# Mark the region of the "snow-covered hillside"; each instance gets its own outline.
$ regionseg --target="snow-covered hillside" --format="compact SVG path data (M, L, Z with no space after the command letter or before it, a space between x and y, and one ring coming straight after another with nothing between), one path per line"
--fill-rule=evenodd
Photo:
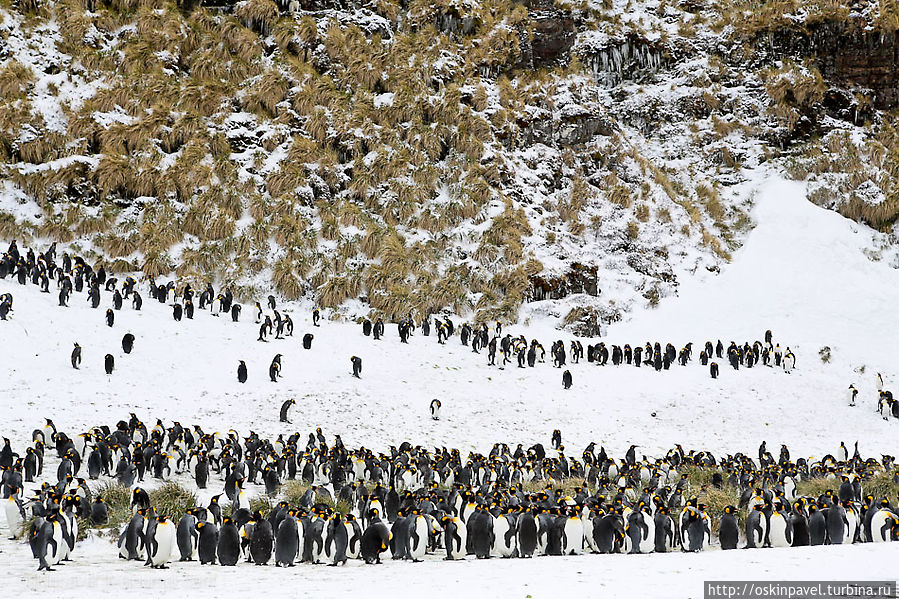
M297 430L321 426L367 446L398 444L402 441L482 450L496 441L530 444L543 440L555 428L563 429L568 447L581 448L594 440L619 453L635 442L648 455L658 455L676 443L717 452L745 451L765 438L772 444L784 442L810 455L834 452L840 441L860 440L867 451L890 453L892 425L875 418L876 395L873 384L876 371L891 381L899 353L889 336L899 272L863 256L872 234L861 226L804 201L798 184L777 182L760 185L756 197L757 226L731 266L719 276L706 276L684 285L681 295L612 328L603 341L636 346L651 342L694 343L696 356L704 341L755 341L771 328L778 343L795 351L799 368L789 376L777 369L759 368L732 372L722 360L722 378L713 381L696 359L687 367L659 373L646 369L570 365L575 385L568 393L561 390L561 372L546 363L532 369L493 368L454 337L445 347L417 334L408 346L400 343L393 324L381 342L363 336L360 325L327 321L313 329L309 312L282 307L297 323L293 339L258 342L251 306L246 306L241 323L199 312L193 321L174 322L170 308L147 298L140 313L125 306L109 329L101 309L93 310L78 293L69 309L57 308L55 294L39 294L35 286L19 287L10 277L0 282L0 291L15 295L14 318L5 324L1 362L10 372L4 382L15 403L23 406L5 425L15 437L26 438L45 414L79 429L133 411L149 417L202 423L207 428L284 432L277 422L277 410L286 397L298 399ZM535 317L532 326L509 329L539 339L547 349L556 338L571 339L553 328L556 322ZM283 381L271 384L267 369L276 352L283 354ZM852 382L861 390L862 406L850 411L843 393ZM444 401L444 420L431 422L426 407L433 397ZM74 342L82 344L84 365L79 372L67 366ZM126 331L136 335L135 352L125 356L119 344ZM251 375L246 386L236 383L236 366L245 359ZM350 356L363 358L363 379L350 378ZM116 357L116 373L105 376L102 357L109 352ZM311 351L304 350L299 342L306 331L315 335ZM825 345L831 348L831 362L823 364L817 353Z
M353 324L325 320L313 329L308 310L282 306L297 324L293 339L258 342L249 306L241 323L199 312L192 321L174 322L170 307L146 298L140 313L124 306L111 329L102 318L109 298L95 311L76 293L69 308L56 307L56 296L8 279L0 281L0 293L14 294L13 318L0 324L1 398L0 433L21 447L48 416L68 432L116 422L134 411L151 425L156 418L246 435L251 430L268 436L322 427L327 435L340 434L349 447L363 444L377 451L402 442L485 452L496 442L548 445L552 429L561 429L567 454L576 455L593 440L618 457L632 444L652 459L679 443L688 449L753 455L761 440L774 448L785 442L795 456L821 456L857 441L863 456L896 455L899 420L884 421L875 412L874 373L881 372L888 387L896 380L899 351L892 340L899 271L864 256L876 233L804 200L802 185L759 176L744 191L754 197L755 228L721 275L702 274L682 284L679 295L610 328L605 343L694 342L693 362L664 371L621 366L569 365L575 385L563 392L560 371L547 363L528 369L490 367L454 337L444 346L417 333L407 345L401 344L391 324L383 341L374 341ZM114 545L97 537L79 545L72 562L55 573L37 575L27 545L0 540L7 583L25 596L58 592L86 594L100 576L113 585L173 595L198 586L223 594L265 591L284 596L289 585L315 597L342 597L360 590L373 597L402 595L546 597L565 593L638 594L653 597L694 597L702 595L701 580L737 578L790 579L891 578L899 545L862 545L639 556L617 555L442 563L434 556L422 564L397 563L368 567L355 563L341 569L305 565L288 572L242 565L235 570L174 563L170 571L153 571L117 559ZM761 366L734 371L721 359L721 378L713 381L695 356L706 339L743 342L762 338L766 328L798 357L793 373ZM547 348L558 337L569 341L539 302L513 332L540 339ZM278 424L278 407L290 396L298 399L291 425ZM283 354L283 379L270 383L267 368L276 352ZM84 362L77 372L68 363L73 342L83 345ZM443 401L443 418L431 421L426 408L433 397ZM350 377L350 359L355 354L365 361L361 380ZM128 331L136 336L134 352L123 355L119 340ZM241 358L249 365L249 381L240 386L234 374ZM860 390L859 406L848 407L845 392L851 382ZM103 355L113 353L117 370L109 377L103 371ZM311 350L303 350L299 341L306 331L315 335ZM818 351L828 346L831 360L824 364ZM203 505L217 489L201 492Z
M895 72L893 5L823 2L700 2L527 0L376 2L221 0L208 4L159 0L25 0L0 4L0 236L71 242L81 255L115 269L202 283L211 278L247 297L268 289L357 315L431 314L446 308L479 320L518 321L522 304L546 298L561 300L553 309L571 316L572 331L616 322L629 311L674 295L691 273L719 269L740 245L749 227L747 196L736 192L759 166L786 167L793 178L809 181L809 199L883 231L888 255L893 251L899 204L891 183L898 173L892 109L899 94L895 80L880 73Z

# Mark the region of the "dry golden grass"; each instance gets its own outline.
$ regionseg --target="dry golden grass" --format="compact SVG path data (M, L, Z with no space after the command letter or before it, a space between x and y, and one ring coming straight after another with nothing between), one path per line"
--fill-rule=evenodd
M31 67L25 65L15 60L11 60L0 72L0 97L6 100L23 97L28 89L35 81L35 77Z
M278 18L278 8L276 4L270 0L245 0L237 4L234 14L245 26L264 36L268 35Z

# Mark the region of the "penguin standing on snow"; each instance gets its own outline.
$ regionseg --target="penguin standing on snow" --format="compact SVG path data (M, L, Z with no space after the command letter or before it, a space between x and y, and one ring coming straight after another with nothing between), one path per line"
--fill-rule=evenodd
M271 558L274 545L274 538L272 524L267 520L262 518L258 512L254 516L254 520L256 520L252 537L250 541L249 550L251 558L256 565L267 565Z
M464 524L457 517L446 515L440 520L444 530L444 537L446 552L446 560L460 560L465 559L466 552L467 532Z
M222 526L219 532L217 551L220 565L225 566L235 566L239 560L240 554L240 539L237 527L234 522L230 517L224 517Z
M280 373L281 369L281 355L277 353L270 366L269 371L270 378L272 382L277 382L277 378L281 377Z
M81 346L77 342L74 344L74 348L71 355L71 364L74 369L78 369L82 359L81 352Z
M111 309L107 309L106 314L106 322L108 327L112 327L114 323L115 318L114 311Z
M102 496L98 495L94 498L90 508L90 522L96 526L104 525L108 523L108 507Z
M300 533L294 510L288 510L281 521L277 525L277 530L275 531L274 546L275 563L276 567L293 567L297 556L301 556L303 551L303 543L304 537Z
M176 529L176 543L179 550L180 557L180 561L192 561L196 554L199 535L198 531L196 527L198 521L195 514L195 508L189 508L181 518L178 523Z
M303 348L307 350L311 349L311 345L314 337L311 333L308 333L304 335L302 342Z
M321 326L317 323L319 323L320 317L320 312L318 308L314 308L312 313L313 325L315 327Z
M351 356L352 368L352 376L359 378L362 370L362 359L356 356Z
M858 391L852 383L848 390L848 395L849 405L853 407L856 405L856 400Z
M381 519L377 509L370 510L369 523L362 535L360 547L360 553L362 558L366 564L381 563L380 554L387 550L390 539L390 531Z
M562 437L560 429L555 429L551 436L551 445L554 450L559 450L562 445Z
M106 354L105 359L105 371L107 375L111 375L114 369L115 362L114 357L110 354Z
M745 524L746 548L762 548L768 536L768 523L766 515L762 512L763 506L757 503L748 513Z
M122 343L122 347L125 354L130 354L133 348L134 343L135 339L134 334L128 333L123 336Z
M563 388L566 390L572 386L572 376L569 370L566 370L563 374L562 380L563 384Z
M248 375L247 371L247 367L244 361L240 359L237 371L237 378L240 383L244 383L247 381Z
M147 552L148 556L147 565L160 569L167 568L166 563L170 561L175 543L175 528L165 515L161 515L156 518L156 525L153 530L153 534L147 538Z
M433 420L439 420L440 413L441 403L439 399L433 399L430 403L430 410L431 416Z
M717 363L718 362L711 362L710 365L710 372L711 378L716 379L717 379L719 372L719 367Z
M282 422L290 423L288 416L289 409L297 402L292 398L285 401L282 405L280 409L279 421Z
M233 322L239 322L240 313L242 308L240 304L235 303L231 307L230 314L231 312L231 317Z
M820 510L816 504L812 502L809 506L808 524L809 544L813 546L821 545L825 544L827 535L827 526L824 512Z
M218 546L219 534L216 524L212 522L200 521L195 525L199 534L197 542L197 554L200 565L215 564L217 547Z
M784 372L788 374L791 373L792 369L795 368L795 356L788 347L784 355L782 360Z
M331 559L331 563L328 565L335 566L345 564L347 560L347 550L349 538L348 529L344 526L343 515L338 512L332 515L328 521L326 529L326 537L324 547L325 556Z

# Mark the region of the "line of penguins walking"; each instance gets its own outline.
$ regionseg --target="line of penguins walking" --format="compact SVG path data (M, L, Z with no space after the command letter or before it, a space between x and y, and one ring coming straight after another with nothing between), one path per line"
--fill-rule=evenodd
M503 370L506 365L515 363L518 368L534 367L538 363L546 363L546 349L537 339L528 340L524 335L503 334L503 324L497 320L492 332L486 323L474 324L464 323L458 328L449 316L428 316L423 319L419 327L423 336L430 336L432 327L437 331L437 344L443 344L458 331L460 343L477 353L486 348L488 365L496 367L499 354L500 360L498 367ZM604 341L585 347L579 340L570 341L567 351L563 340L556 340L551 345L550 354L553 366L561 369L568 363L579 364L583 359L598 366L615 365L646 366L656 371L669 370L674 363L686 367L693 357L693 343L687 343L679 352L671 342L663 348L659 342L636 345L632 348L630 344L607 346ZM720 368L715 359L725 359L734 370L761 365L780 368L789 375L796 366L796 358L791 349L782 350L779 343L774 344L772 331L767 330L764 343L758 340L740 345L732 341L726 349L720 338L715 345L708 340L699 354L700 365L709 368L710 375L714 380L720 375ZM415 318L410 313L396 322L401 343L408 343L416 330ZM379 318L373 322L367 318L362 321L363 335L379 340L384 336L385 326L383 319ZM570 389L573 383L572 372L566 369L562 377L563 389Z
M111 307L105 311L106 325L113 327L117 313L128 300L136 311L141 309L143 301L135 279L129 276L119 285L118 279L107 274L103 266L94 269L80 257L63 252L60 266L56 262L56 242L37 257L32 249L21 255L14 239L0 260L0 279L12 275L23 285L30 281L48 294L51 280L56 280L60 306L66 307L73 292L85 292L92 307L99 308L103 292L111 293ZM688 342L679 352L670 342L663 349L660 343L630 346L611 345L601 342L586 347L578 340L571 341L567 350L564 341L558 340L551 345L550 356L554 367L562 368L569 362L577 364L586 357L587 362L602 366L607 364L645 366L661 371L676 363L685 366L692 360L693 344ZM503 334L503 324L497 320L492 332L487 323L475 324L463 323L458 329L461 344L476 353L486 350L489 365L503 368L514 361L519 368L532 367L546 360L546 348L535 338L529 342L524 335ZM209 311L212 316L230 315L232 322L239 322L243 308L227 288L218 293L210 282L198 294L188 282L179 288L172 281L160 285L151 277L148 284L150 298L162 304L170 303L174 320L193 319L197 309ZM773 342L771 330L765 332L765 340L739 345L732 340L727 349L719 339L715 345L708 340L699 354L699 362L708 368L712 378L719 377L720 369L715 359L726 359L733 369L758 365L780 367L789 374L795 366L796 358L788 346L785 352ZM293 336L294 323L289 314L279 312L274 295L268 295L266 303L269 312L265 311L259 301L255 302L255 324L259 325L258 341L267 343L270 337L277 340ZM436 331L437 342L443 344L458 331L450 316L428 316L420 323L421 335L430 337L432 326ZM410 313L396 323L401 342L407 343L417 330L414 318ZM383 319L364 319L362 323L363 334L377 340L384 336L385 326ZM268 368L269 381L277 383L282 375L282 354L277 353ZM8 293L0 297L0 319L5 320L13 309L13 296ZM79 368L83 358L81 344L75 342L70 359L73 368ZM123 336L121 344L124 354L131 354L136 337L130 332ZM236 376L240 383L247 383L249 374L246 362L239 359ZM361 378L362 358L350 356L351 375ZM110 376L115 369L115 356L108 352L104 357L104 371ZM899 412L899 408L890 395L879 403L887 407L880 411ZM562 375L563 389L573 386L573 375L567 368ZM314 334L305 333L302 340L303 349L311 349ZM320 313L317 308L312 311L313 327L319 327Z
M443 448L432 450L406 442L377 454L366 448L348 449L338 434L329 445L320 428L305 440L299 432L269 440L253 432L206 433L197 425L146 426L134 413L111 428L105 425L72 435L57 430L51 418L34 434L22 457L6 438L0 453L6 522L13 537L30 521L27 537L41 570L68 559L76 548L79 521L102 527L110 517L102 495L93 493L89 481L111 478L131 490L132 517L118 535L119 557L162 568L175 559L233 566L243 559L261 565L291 566L300 562L342 564L351 558L378 564L383 556L420 562L429 553L449 559L616 553L697 552L710 548L716 518L720 549L777 547L899 540L897 498L864 493L865 481L884 472L899 484L894 456L862 459L857 444L851 457L843 442L835 455L793 461L785 445L776 460L762 442L756 460L742 453L716 458L710 451L686 451L678 444L659 459L638 458L634 444L618 459L590 443L579 458L566 456L560 430L553 431L551 447L496 444L486 455ZM150 494L139 485L146 477L167 482L173 475L192 479L198 490L224 484L206 507L192 507L183 514L164 514L151 504ZM286 481L299 480L310 486L297 502L282 500L268 510L251 509L252 485L274 502ZM703 500L710 487L738 489L739 501L714 514ZM831 480L834 486L816 497L798 494L798 482L812 479ZM26 484L37 482L53 453L59 461L54 476L26 494ZM707 487L689 482L690 470L711 474Z
M56 243L51 244L45 252L36 255L30 247L23 255L19 250L15 239L0 257L0 280L13 275L23 287L29 282L40 287L41 292L50 293L50 281L56 281L60 307L68 307L73 293L84 293L92 308L97 309L103 302L103 293L109 294L110 307L105 310L104 319L107 327L114 327L117 314L129 301L133 310L140 311L143 306L143 299L135 279L129 275L122 281L108 274L103 266L93 267L80 257L63 252L60 265L56 263L57 254ZM234 298L232 291L226 287L218 293L210 282L198 293L188 282L179 287L172 281L159 285L153 277L147 280L148 296L162 305L170 304L173 319L178 322L194 319L197 310L207 311L213 316L230 315L232 322L239 322L243 308ZM259 325L258 341L266 342L271 338L279 340L294 336L294 323L289 314L279 312L275 296L269 295L266 300L267 312L259 302L255 302L255 323ZM0 294L0 320L8 320L13 313L14 298L11 293ZM268 368L268 379L277 383L282 376L282 354L277 353ZM71 368L80 369L84 357L82 345L76 341L70 355ZM135 335L127 331L120 342L125 355L132 354L136 340ZM246 383L250 375L245 360L238 360L237 378L240 383ZM116 367L116 358L111 352L104 355L104 370L107 375L112 375ZM359 379L362 371L362 359L353 355L350 359L352 375ZM302 339L303 349L311 349L314 335L306 332ZM312 311L313 327L319 327L320 312L317 308Z

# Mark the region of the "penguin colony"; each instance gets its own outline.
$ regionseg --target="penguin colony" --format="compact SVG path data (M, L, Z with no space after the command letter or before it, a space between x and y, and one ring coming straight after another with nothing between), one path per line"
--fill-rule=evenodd
M636 459L634 446L618 461L590 444L579 460L565 456L560 431L554 431L551 451L538 444L526 450L497 444L487 456L443 449L432 452L407 443L378 455L365 448L347 450L338 436L330 446L319 429L303 447L299 432L273 440L250 436L207 434L199 427L166 426L160 421L149 430L134 414L112 427L101 425L71 437L57 431L51 419L34 433L23 457L5 440L0 455L2 491L9 530L15 535L30 520L27 536L40 569L50 569L74 551L80 517L99 527L109 519L103 497L94 496L86 479L110 478L131 489L134 514L118 536L119 555L158 568L177 558L232 566L245 557L258 564L292 565L298 562L344 563L349 558L376 564L382 555L417 561L427 554L440 553L451 559L622 552L701 551L712 542L713 521L717 521L720 548L896 541L899 530L895 498L862 494L862 482L878 472L896 472L892 457L862 460L857 450L851 459L842 444L838 455L792 462L784 446L777 461L761 446L758 462L742 454L717 459L706 451L685 453L679 445L660 460ZM0 260L0 278L14 276L22 286L30 281L48 294L51 280L56 280L60 307L67 307L73 292L83 293L93 308L101 306L101 289L112 297L104 319L111 328L126 300L138 311L144 302L132 277L121 282L66 252L57 266L55 244L36 258L32 250L21 256L14 241ZM449 318L426 318L419 324L424 337L435 330L438 344L445 344L458 332L461 343L487 355L489 366L527 368L546 361L542 343L502 332L502 324L456 327ZM692 343L677 351L673 344L618 345L569 343L553 342L549 358L560 371L569 363L645 367L660 371L692 361ZM714 379L720 372L717 360L726 360L732 369L774 366L789 374L796 365L796 355L773 344L770 330L762 342L704 344L698 359ZM173 521L156 512L147 492L138 486L146 476L165 481L174 475L191 477L199 490L219 480L225 489L205 508L195 508ZM198 296L190 285L159 284L149 279L149 298L171 305L174 320L194 318L196 308L239 321L242 309L228 289L218 295L210 284ZM741 489L740 502L713 515L680 471L686 466L713 471L713 484ZM284 480L301 480L313 486L296 506L282 501L267 514L250 511L246 485L264 486L265 493L276 498ZM293 336L293 320L277 311L275 297L268 296L266 312L258 301L254 306L261 342ZM814 497L797 496L795 483L810 478L842 479L839 489ZM55 483L46 482L28 498L24 487L42 475L46 447L53 447L59 460ZM899 419L899 407L878 376L878 413ZM417 328L410 315L396 324L401 343L409 343ZM362 322L363 334L378 340L386 333L381 319ZM0 295L0 320L13 315L12 294ZM268 371L272 383L281 376L281 354L276 354ZM70 361L74 369L82 365L82 347L75 342ZM130 355L137 341L129 332L122 339L123 352ZM352 376L362 376L362 359L350 357ZM115 357L107 353L103 365L108 376L115 371ZM279 421L288 423L292 399L282 404ZM242 360L237 367L238 383L248 380L247 366ZM335 500L352 507L349 514L337 513L331 506ZM439 420L441 404L436 398L430 405L431 418ZM537 481L545 490L525 493L524 484ZM573 386L571 370L563 370L563 387ZM311 349L313 334L304 335L303 348ZM570 493L557 488L577 482ZM850 406L858 394L850 386ZM218 505L223 494L231 506Z
M50 294L50 281L56 281L60 307L68 307L73 293L85 293L87 302L95 309L101 306L103 291L110 294L111 307L105 310L104 319L108 327L115 328L116 312L122 310L125 302L130 300L132 309L140 311L144 304L136 280L129 276L123 282L109 275L102 265L95 269L79 256L73 257L63 251L60 265L56 261L56 243L51 244L46 251L37 255L30 248L23 254L19 252L16 240L13 240L5 253L0 256L0 280L12 275L22 286L30 282L40 287L41 292ZM180 322L185 318L192 321L197 310L208 310L212 316L230 315L232 322L239 322L243 307L234 301L233 293L228 288L217 294L210 282L198 295L189 283L178 289L173 281L159 285L151 276L148 280L149 297L164 305L171 305L174 321ZM256 301L256 324L260 324L258 341L267 342L269 337L284 339L293 335L294 324L289 314L281 314L276 308L276 299L269 294L266 303L272 312L267 315ZM7 293L0 296L0 320L7 320L13 316L13 295ZM282 375L281 354L276 354L269 369L269 380L276 383ZM76 340L71 357L72 368L79 369L82 363L84 348ZM135 347L136 339L130 331L122 337L122 349L125 354L131 354ZM103 366L107 376L115 372L115 358L110 352L103 357ZM245 362L240 360L237 367L238 382L245 383L249 376ZM306 334L303 339L303 347L310 350L313 334ZM354 358L352 370L361 372L361 358ZM318 326L318 310L315 310L314 326Z
M84 292L93 309L99 308L103 291L111 294L111 307L105 311L105 322L112 328L115 324L115 312L122 309L125 301L131 300L132 309L141 310L143 303L137 281L129 276L122 282L107 273L104 267L92 268L83 258L63 252L60 265L56 261L56 242L38 256L30 248L22 255L14 239L0 259L0 280L12 275L22 285L32 282L45 293L50 293L50 281L55 280L59 295L59 306L67 307L73 292ZM486 323L475 325L464 323L458 328L449 317L428 316L420 324L422 335L429 336L434 328L438 344L444 344L458 332L461 345L470 347L474 353L486 352L488 364L503 369L514 362L519 369L546 362L546 349L537 339L527 340L524 335L503 334L502 323L496 322L492 330ZM583 359L598 366L630 366L651 368L657 371L669 370L672 365L687 366L693 359L693 343L688 343L679 350L669 342L662 348L661 343L610 345L602 342L584 347L579 340L571 341L567 349L562 339L551 344L550 358L554 366L561 369L568 364L579 364ZM789 374L796 366L796 357L788 346L784 351L768 330L763 341L744 342L741 346L732 340L726 349L721 340L706 341L698 356L701 365L708 368L711 378L717 378L721 371L717 359L724 360L735 370L762 365L779 368ZM149 297L164 305L171 302L174 320L193 319L196 309L209 311L212 316L230 315L232 322L239 322L243 307L236 302L229 288L218 294L209 282L198 295L189 283L178 289L173 281L158 285L153 278L148 278ZM283 314L277 310L276 298L269 294L265 303L270 312L266 312L260 302L255 302L255 324L260 325L257 341L282 340L293 336L294 324L289 314ZM878 373L877 411L884 419L899 418L899 401L893 399L892 392L884 388ZM410 313L396 324L401 343L408 343L418 327ZM382 319L362 321L363 334L378 340L385 335L385 324ZM283 375L282 354L276 354L268 370L268 380L276 384ZM13 314L13 296L7 293L0 296L0 320L7 320ZM72 368L80 369L85 350L76 340L71 357ZM349 372L356 378L362 378L362 357L351 356ZM126 333L121 340L125 355L131 354L137 341L132 333ZM245 361L239 359L236 370L238 382L246 383L250 377ZM104 356L104 371L111 376L116 368L114 355L109 353ZM569 389L575 384L572 372L566 369L562 374L562 389ZM306 333L302 339L303 349L311 350L314 334ZM854 386L849 386L850 405L855 405L857 393ZM319 327L320 314L317 308L313 310L313 327Z
M34 432L23 458L5 438L0 457L7 526L12 535L26 534L39 569L50 569L75 552L79 520L101 527L109 520L103 497L93 494L88 482L110 477L131 490L132 517L118 533L118 556L161 569L174 560L233 566L242 561L288 567L302 562L341 565L351 558L378 564L383 556L420 562L429 553L451 559L556 555L703 551L713 545L713 523L718 523L717 544L721 549L778 547L899 541L898 497L877 496L864 490L867 479L886 472L899 485L899 473L893 456L863 459L856 443L851 458L845 445L820 459L792 458L785 444L775 460L763 441L756 457L739 453L718 458L706 451L686 451L678 444L660 459L637 458L635 445L617 459L591 442L578 459L565 455L561 431L553 431L550 450L538 443L527 449L496 443L487 455L442 448L431 451L407 442L377 454L365 447L347 448L338 434L329 445L320 427L305 440L299 432L271 440L252 433L207 434L200 426L164 425L160 420L150 429L134 414L110 427L103 424L73 435L58 430L51 419ZM198 490L220 483L222 489L206 507L192 507L172 520L156 511L146 490L138 486L145 478L169 480L173 475L192 478ZM739 501L714 514L702 501L707 488L690 485L688 468L711 474L711 487L739 490ZM282 500L266 513L250 509L250 485L276 500L283 481L301 480L310 486L295 505ZM809 479L833 480L833 487L816 497L799 495L796 484ZM55 479L26 494L25 487L43 475L45 460L58 459ZM347 513L336 511L333 505L345 505Z
M528 340L524 335L502 334L502 323L496 322L492 330L485 322L475 326L465 322L459 327L448 317L427 316L421 323L422 336L430 336L433 327L437 333L437 343L443 345L458 332L461 345L471 347L473 353L486 352L487 364L503 370L508 364L515 364L519 368L533 367L546 361L546 349L537 339ZM558 340L551 344L550 358L554 367L561 369L569 363L578 364L583 360L598 366L630 366L651 368L657 371L669 370L672 365L687 366L693 357L693 343L688 343L678 351L670 342L664 347L658 342L632 346L628 344L607 346L605 342L587 346L586 351L580 340L571 341L567 350L564 341ZM711 378L719 377L720 368L715 359L726 359L733 370L761 365L779 368L789 375L796 366L796 357L789 347L782 351L780 343L774 344L771 330L765 332L765 341L744 342L741 346L732 340L726 349L720 338L715 345L708 340L698 355L702 367L708 367ZM396 324L401 343L409 343L417 328L412 315L408 314ZM383 336L385 328L383 318L373 321L366 319L362 321L362 334L379 341ZM563 389L570 389L574 383L571 370L564 370L562 377Z

